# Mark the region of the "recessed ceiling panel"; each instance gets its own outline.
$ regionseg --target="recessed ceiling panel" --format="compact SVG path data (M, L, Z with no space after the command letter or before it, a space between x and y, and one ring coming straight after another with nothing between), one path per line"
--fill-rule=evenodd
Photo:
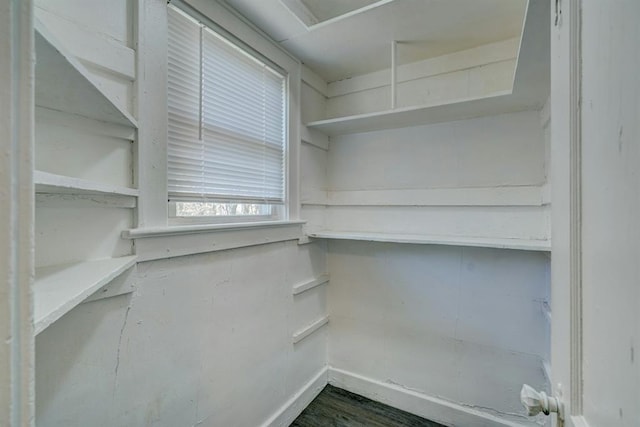
M317 19L320 22L326 21L379 2L379 0L309 0L296 0L303 3L308 9Z

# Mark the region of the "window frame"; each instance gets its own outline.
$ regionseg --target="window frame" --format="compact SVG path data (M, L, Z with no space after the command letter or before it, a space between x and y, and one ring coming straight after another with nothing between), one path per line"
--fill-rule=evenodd
M208 224L216 225L295 220L299 219L299 155L300 133L299 93L300 89L301 63L269 38L226 5L218 4L211 6L224 8L227 13L233 15L232 20L227 16L217 16L219 20L214 21L205 15L208 4L194 5L197 1L170 0L166 7L173 7L227 40L241 50L276 70L284 76L286 96L285 101L285 134L283 167L284 171L284 203L280 205L271 205L272 213L268 215L192 216L194 217L176 216L176 201L169 201L168 192L166 209L168 225ZM236 19L242 21L241 25L229 22ZM231 27L233 31L226 30Z

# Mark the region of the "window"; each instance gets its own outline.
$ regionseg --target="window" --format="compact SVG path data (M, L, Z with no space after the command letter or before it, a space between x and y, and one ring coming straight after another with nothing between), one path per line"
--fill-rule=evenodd
M287 135L287 77L274 66L174 7L169 6L168 81L168 191L171 217L192 217L219 218L231 220L280 218L284 215Z

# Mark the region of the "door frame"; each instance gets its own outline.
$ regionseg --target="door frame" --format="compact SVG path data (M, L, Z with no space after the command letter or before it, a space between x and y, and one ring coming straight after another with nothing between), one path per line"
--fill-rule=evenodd
M582 95L581 42L581 18L582 0L552 0L551 29L551 104L552 250L552 309L551 350L552 388L554 395L558 396L564 405L564 421L556 418L555 426L588 427L583 415L582 318L582 194L581 135L582 125L581 102Z
M34 211L33 168L34 63L33 8L31 0L0 0L0 77L0 110L0 119L0 425L11 427L34 426L34 343L32 306Z

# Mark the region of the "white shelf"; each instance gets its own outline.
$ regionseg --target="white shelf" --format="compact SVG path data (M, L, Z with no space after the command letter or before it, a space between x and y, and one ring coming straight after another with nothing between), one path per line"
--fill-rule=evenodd
M101 85L94 79L86 68L71 54L58 41L46 28L42 23L36 20L35 25L35 48L36 52L35 83L35 101L36 105L55 110L62 111L102 121L115 123L137 128L137 122L130 113L120 106L118 102L101 89Z
M36 269L36 276L33 289L34 295L34 325L36 334L41 332L95 292L135 264L137 256L128 256L126 257L116 258L47 267Z
M328 119L311 122L306 124L308 128L317 130L329 136L358 133L460 120L541 108L546 100L549 89L549 72L550 66L549 43L549 6L547 1L529 2L526 16L512 90L494 93L480 98L455 99L445 103L422 105Z
M470 247L478 247L508 249L549 252L551 249L550 241L546 240L536 240L501 238L463 237L455 236L432 236L426 235L404 234L371 233L361 232L330 231L309 232L308 236L314 238L346 240L415 244L459 246Z
M34 171L34 181L36 193L73 194L104 194L137 197L139 193L137 189L113 185L77 178L64 176L41 171Z
M529 109L530 105L513 102L510 92L502 92L489 97L463 99L442 104L422 105L395 109L372 113L355 115L317 121L307 123L308 128L315 129L329 136L366 132L412 126L422 125L488 116Z

